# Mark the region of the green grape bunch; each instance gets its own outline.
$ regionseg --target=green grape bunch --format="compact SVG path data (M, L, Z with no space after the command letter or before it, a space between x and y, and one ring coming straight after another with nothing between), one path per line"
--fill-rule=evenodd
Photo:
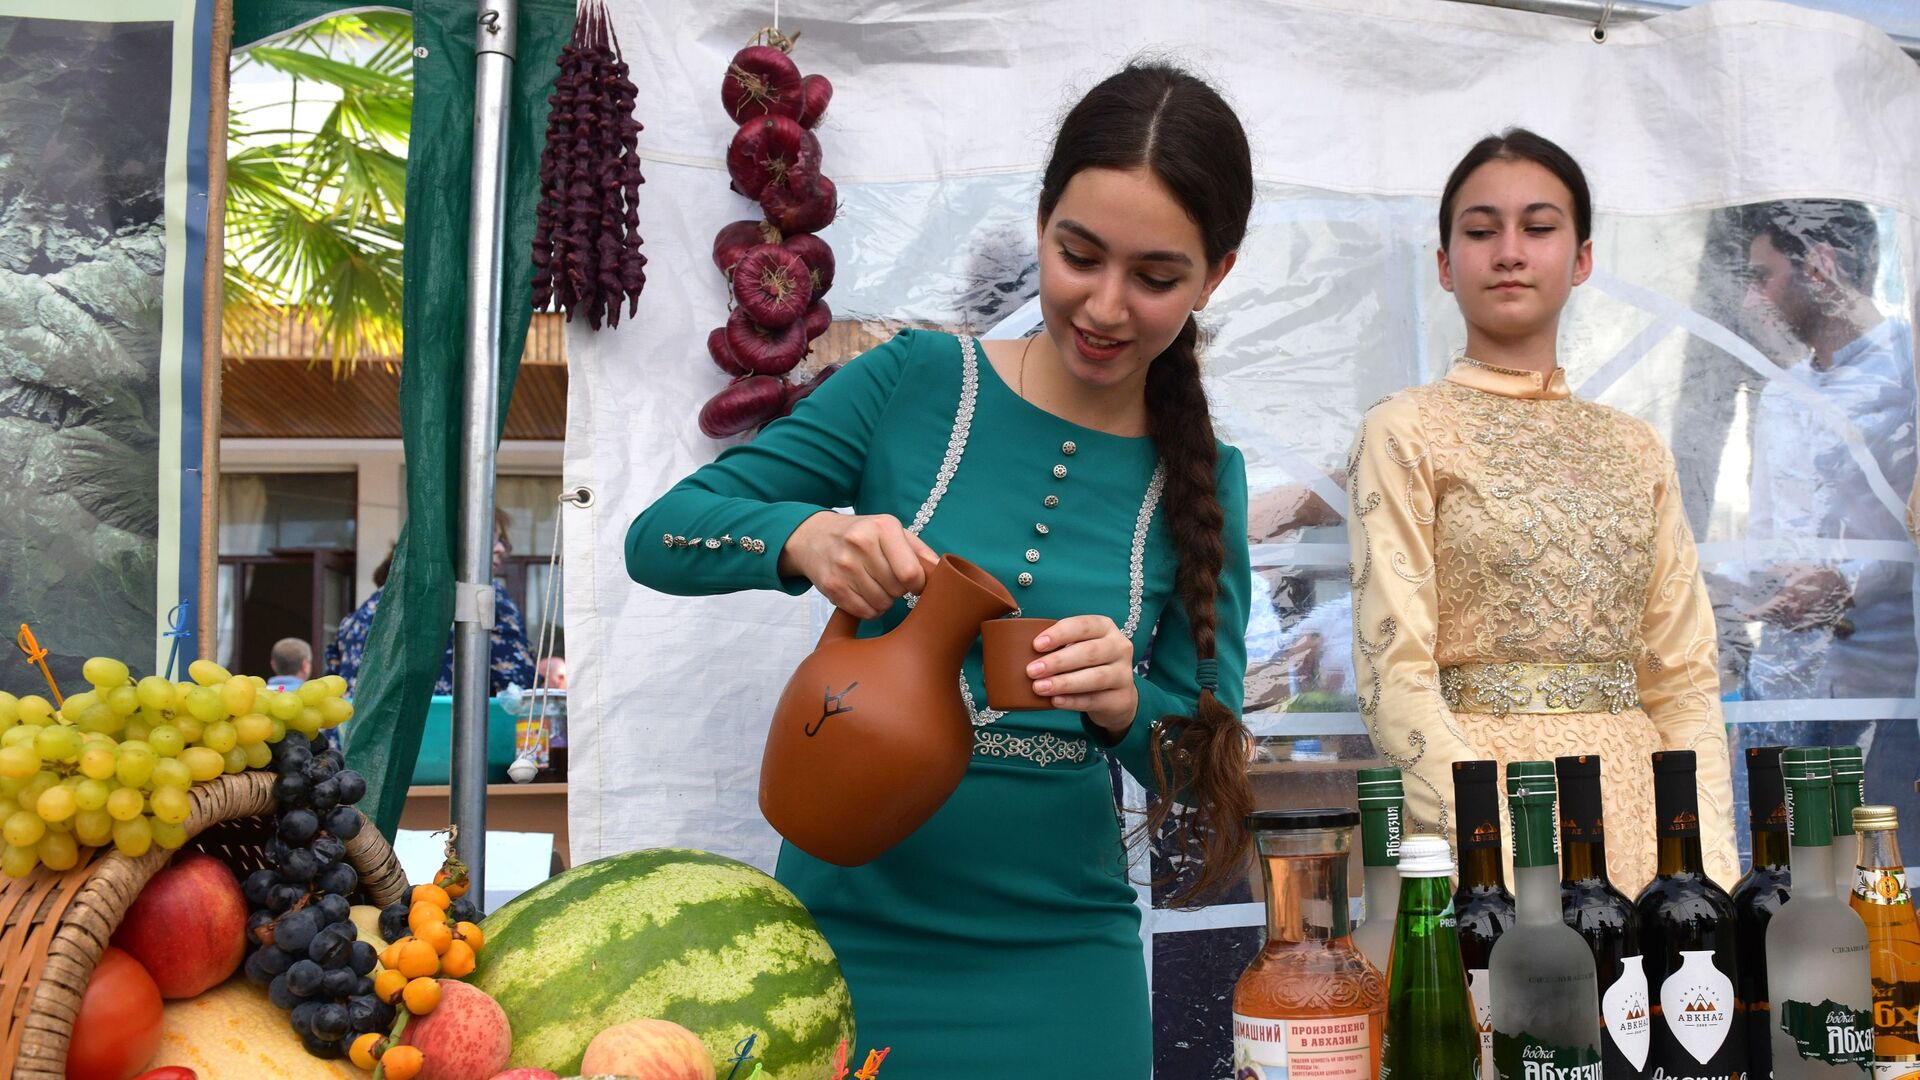
M292 731L309 738L346 722L354 714L344 678L331 674L288 690L270 688L258 676L234 675L212 661L197 660L188 667L188 682L174 682L155 674L135 680L126 662L95 656L82 667L89 689L66 697L58 709L42 696L0 695L0 874L21 879L43 864L54 872L70 869L83 859L83 849L112 845L121 853L136 858L156 846L169 851L183 846L193 806L191 786L228 774L271 766L274 745Z

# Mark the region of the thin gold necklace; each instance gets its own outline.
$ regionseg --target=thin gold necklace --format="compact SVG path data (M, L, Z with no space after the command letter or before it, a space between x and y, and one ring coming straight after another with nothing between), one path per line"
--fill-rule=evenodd
M1019 364L1017 379L1017 394L1024 399L1024 383L1025 363L1032 344L1038 335L1033 335L1028 338L1023 348Z
M1477 360L1463 353L1456 354L1456 360L1488 371L1515 376L1529 376L1542 375L1541 372L1504 367Z

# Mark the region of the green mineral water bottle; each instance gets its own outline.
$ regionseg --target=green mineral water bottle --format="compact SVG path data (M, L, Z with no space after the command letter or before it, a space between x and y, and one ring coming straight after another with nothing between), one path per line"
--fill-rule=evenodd
M1481 1077L1479 1028L1474 1020L1461 956L1450 879L1454 867L1446 840L1435 836L1412 836L1402 841L1398 866L1402 881L1389 981L1386 1029L1379 1080L1464 1080Z

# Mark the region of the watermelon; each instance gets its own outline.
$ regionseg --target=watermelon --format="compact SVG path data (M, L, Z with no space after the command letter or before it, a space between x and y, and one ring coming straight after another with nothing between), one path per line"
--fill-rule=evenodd
M745 1072L760 1062L766 1080L818 1080L830 1071L838 1045L856 1046L851 997L835 956L806 909L789 890L753 866L712 853L681 849L658 849L618 854L570 869L513 900L483 921L485 946L468 981L494 998L506 1012L514 1037L510 1067L538 1067L564 1076L577 1073L590 1040L607 1027L637 1019L670 1020L697 1034L717 1062L730 1062L750 1035L754 1040Z

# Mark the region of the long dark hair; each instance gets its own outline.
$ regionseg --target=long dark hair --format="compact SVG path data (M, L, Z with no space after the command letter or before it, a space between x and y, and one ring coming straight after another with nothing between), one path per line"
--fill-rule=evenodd
M1244 238L1254 194L1250 151L1242 125L1229 105L1204 81L1162 62L1136 62L1094 87L1067 115L1055 140L1039 194L1041 219L1049 220L1071 178L1086 168L1151 169L1200 229L1209 265L1217 267ZM1150 365L1145 388L1149 430L1166 473L1162 506L1178 555L1177 586L1199 661L1215 657L1216 602L1226 542L1245 543L1245 537L1223 537L1224 513L1215 493L1216 442L1197 357L1199 328L1191 314L1175 339ZM1175 811L1174 791L1190 809L1176 818L1172 841L1177 854L1198 860L1198 874L1174 895L1176 905L1195 902L1241 875L1249 841L1244 819L1253 807L1247 771L1247 734L1241 720L1203 686L1194 715L1155 719L1150 754L1160 797L1150 800L1144 835L1156 837Z
M1575 159L1559 145L1525 128L1513 127L1497 135L1489 135L1475 144L1454 168L1445 185L1439 209L1439 227L1442 250L1449 250L1455 199L1459 190L1471 174L1481 166L1493 160L1525 160L1540 165L1565 184L1572 195L1577 240L1583 243L1592 236L1592 211L1590 191L1583 171Z

